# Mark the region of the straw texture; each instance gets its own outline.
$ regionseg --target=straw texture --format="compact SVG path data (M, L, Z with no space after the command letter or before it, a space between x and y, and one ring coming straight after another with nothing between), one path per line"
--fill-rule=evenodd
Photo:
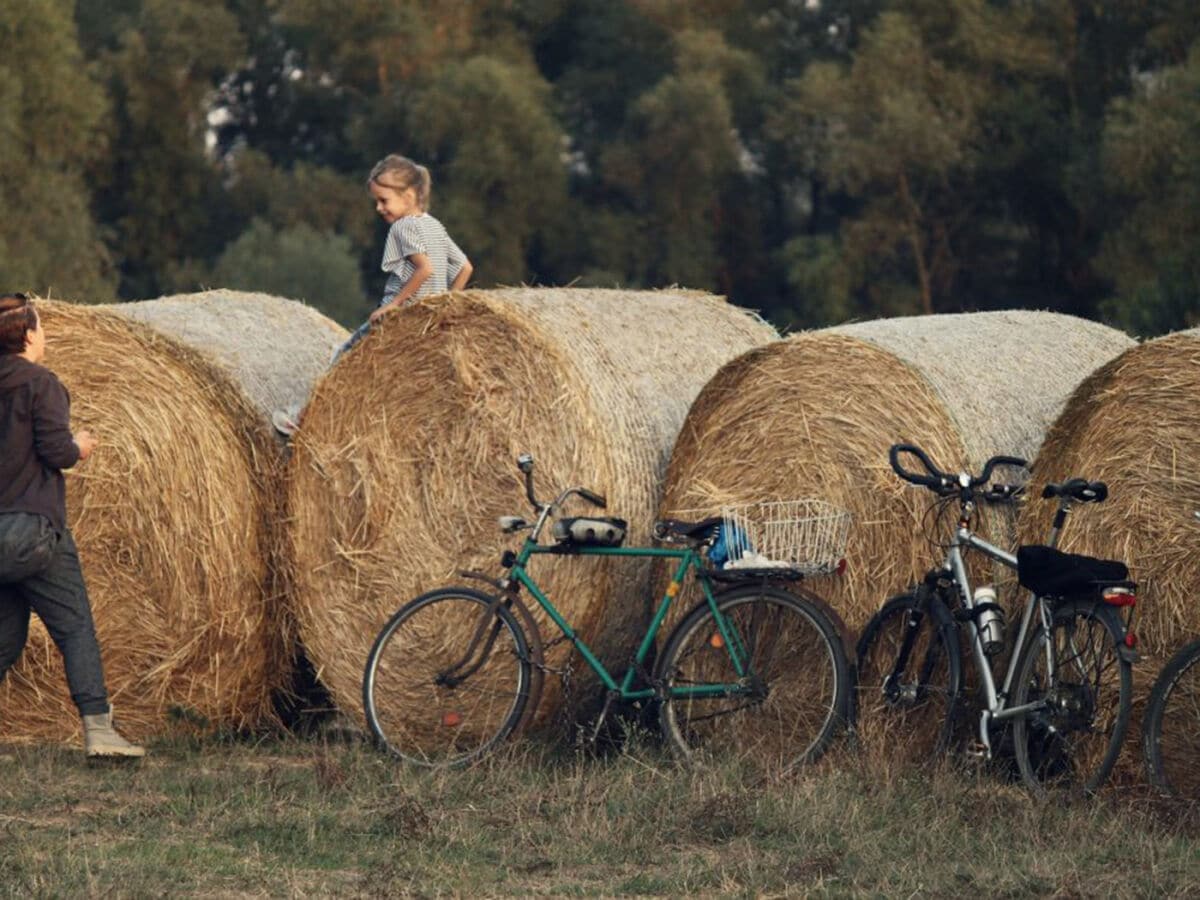
M251 727L271 719L270 693L284 666L278 618L266 589L268 543L260 474L276 455L256 413L222 371L197 352L150 329L98 308L42 301L38 305L48 337L47 362L72 394L73 427L92 430L101 442L93 456L67 473L69 522L78 543L93 606L110 695L123 730L136 739L168 731L174 723L233 729ZM79 729L57 652L35 617L24 657L0 686L0 736L4 739L68 739Z
M924 538L932 494L901 482L890 469L886 452L893 443L904 441L922 446L944 470L979 469L988 457L999 453L1030 457L1073 388L1089 373L1133 343L1127 336L1096 323L1047 312L1008 311L879 320L800 334L749 353L725 366L700 394L683 427L672 456L664 491L664 510L707 509L730 503L817 497L849 510L853 517L847 553L848 574L814 584L852 628L860 628L886 597L908 586L942 554ZM980 531L1003 544L1011 543L1010 523L1000 516L980 521Z
M461 582L460 567L496 572L496 558L514 542L498 532L494 519L501 514L530 515L515 459L524 450L535 454L538 494L547 500L567 486L582 485L608 495L608 514L629 519L629 542L647 542L671 445L696 393L723 362L777 336L766 323L714 296L676 290L650 292L523 288L444 295L393 314L318 384L295 439L290 467L288 548L293 565L293 598L308 655L341 709L359 714L362 669L373 638L390 614L415 595L443 584ZM649 567L632 560L539 559L533 564L534 575L584 637L618 668L640 623ZM557 679L548 679L543 712L555 709ZM566 644L547 652L551 666L562 666Z
M1200 540L1200 523L1192 515L1200 506L1200 328L1155 339L1129 350L1096 371L1078 387L1048 434L1036 460L1034 487L1038 492L1045 483L1076 476L1107 482L1109 498L1101 504L1074 506L1060 541L1062 549L1124 561L1139 584L1136 628L1143 663L1134 670L1137 694L1145 694L1164 663L1179 646L1200 634L1200 564L1196 561ZM1019 520L1019 533L1025 543L1041 543L1056 505L1045 501L1027 505Z
M216 290L102 307L147 324L213 357L245 394L261 416L268 420L274 410L304 405L314 382L327 370L332 354L349 335L346 330L313 308L300 302L266 294Z

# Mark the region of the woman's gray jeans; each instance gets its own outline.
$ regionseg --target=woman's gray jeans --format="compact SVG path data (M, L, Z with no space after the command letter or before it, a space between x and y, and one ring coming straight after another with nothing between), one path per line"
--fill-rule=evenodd
M105 714L109 709L99 649L89 600L75 543L68 529L58 532L44 516L28 513L0 513L0 681L19 659L26 643L31 610L38 615L62 655L71 697L81 715Z

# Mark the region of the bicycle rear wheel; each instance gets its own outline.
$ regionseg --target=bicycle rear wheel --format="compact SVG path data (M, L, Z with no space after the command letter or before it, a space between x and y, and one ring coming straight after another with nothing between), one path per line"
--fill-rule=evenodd
M1149 779L1154 786L1165 793L1192 799L1200 798L1200 701L1200 639L1183 647L1168 662L1156 680L1148 704L1143 723L1143 751Z
M510 611L487 595L469 588L448 588L424 594L402 607L383 628L371 649L364 672L363 699L366 720L378 744L390 753L415 764L434 767L462 764L480 757L511 733L520 721L530 694L531 668L526 636Z
M1045 706L1013 719L1014 750L1024 783L1037 793L1049 787L1094 791L1106 780L1116 761L1127 730L1131 707L1132 681L1131 666L1118 649L1125 633L1117 613L1097 601L1064 603L1053 608L1049 633L1040 625L1022 651L1022 660L1018 663L1012 705L1016 707L1038 702Z
M665 737L680 760L691 761L699 754L741 754L769 768L784 768L816 760L827 747L841 722L849 690L848 662L837 628L820 606L804 596L771 586L736 587L716 595L717 606L729 627L723 632L706 602L697 605L671 633L655 676L667 694L660 708L660 724ZM740 647L746 664L744 676L737 675L727 640Z
M941 755L950 745L954 728L954 712L961 685L961 661L954 622L941 600L933 596L925 603L913 592L890 598L865 626L857 646L857 676L855 698L855 731L860 746L871 760L908 767Z

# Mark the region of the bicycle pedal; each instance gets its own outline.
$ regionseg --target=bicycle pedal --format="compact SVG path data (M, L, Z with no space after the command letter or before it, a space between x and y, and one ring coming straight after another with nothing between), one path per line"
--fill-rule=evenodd
M986 760L989 755L989 750L988 746L979 741L972 741L967 746L964 751L967 756L975 759Z

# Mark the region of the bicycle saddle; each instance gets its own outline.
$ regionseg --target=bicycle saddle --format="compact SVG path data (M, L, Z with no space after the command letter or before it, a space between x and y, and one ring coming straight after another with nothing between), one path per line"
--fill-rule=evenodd
M653 531L654 537L660 540L670 537L697 540L705 538L714 529L722 523L722 517L714 516L695 522L672 519L664 519L655 523Z
M1129 587L1134 585L1128 579L1128 567L1120 561L1101 559L1084 555L1068 553L1042 545L1026 545L1019 548L1017 554L1019 584L1041 596L1061 597L1095 593L1107 587Z

